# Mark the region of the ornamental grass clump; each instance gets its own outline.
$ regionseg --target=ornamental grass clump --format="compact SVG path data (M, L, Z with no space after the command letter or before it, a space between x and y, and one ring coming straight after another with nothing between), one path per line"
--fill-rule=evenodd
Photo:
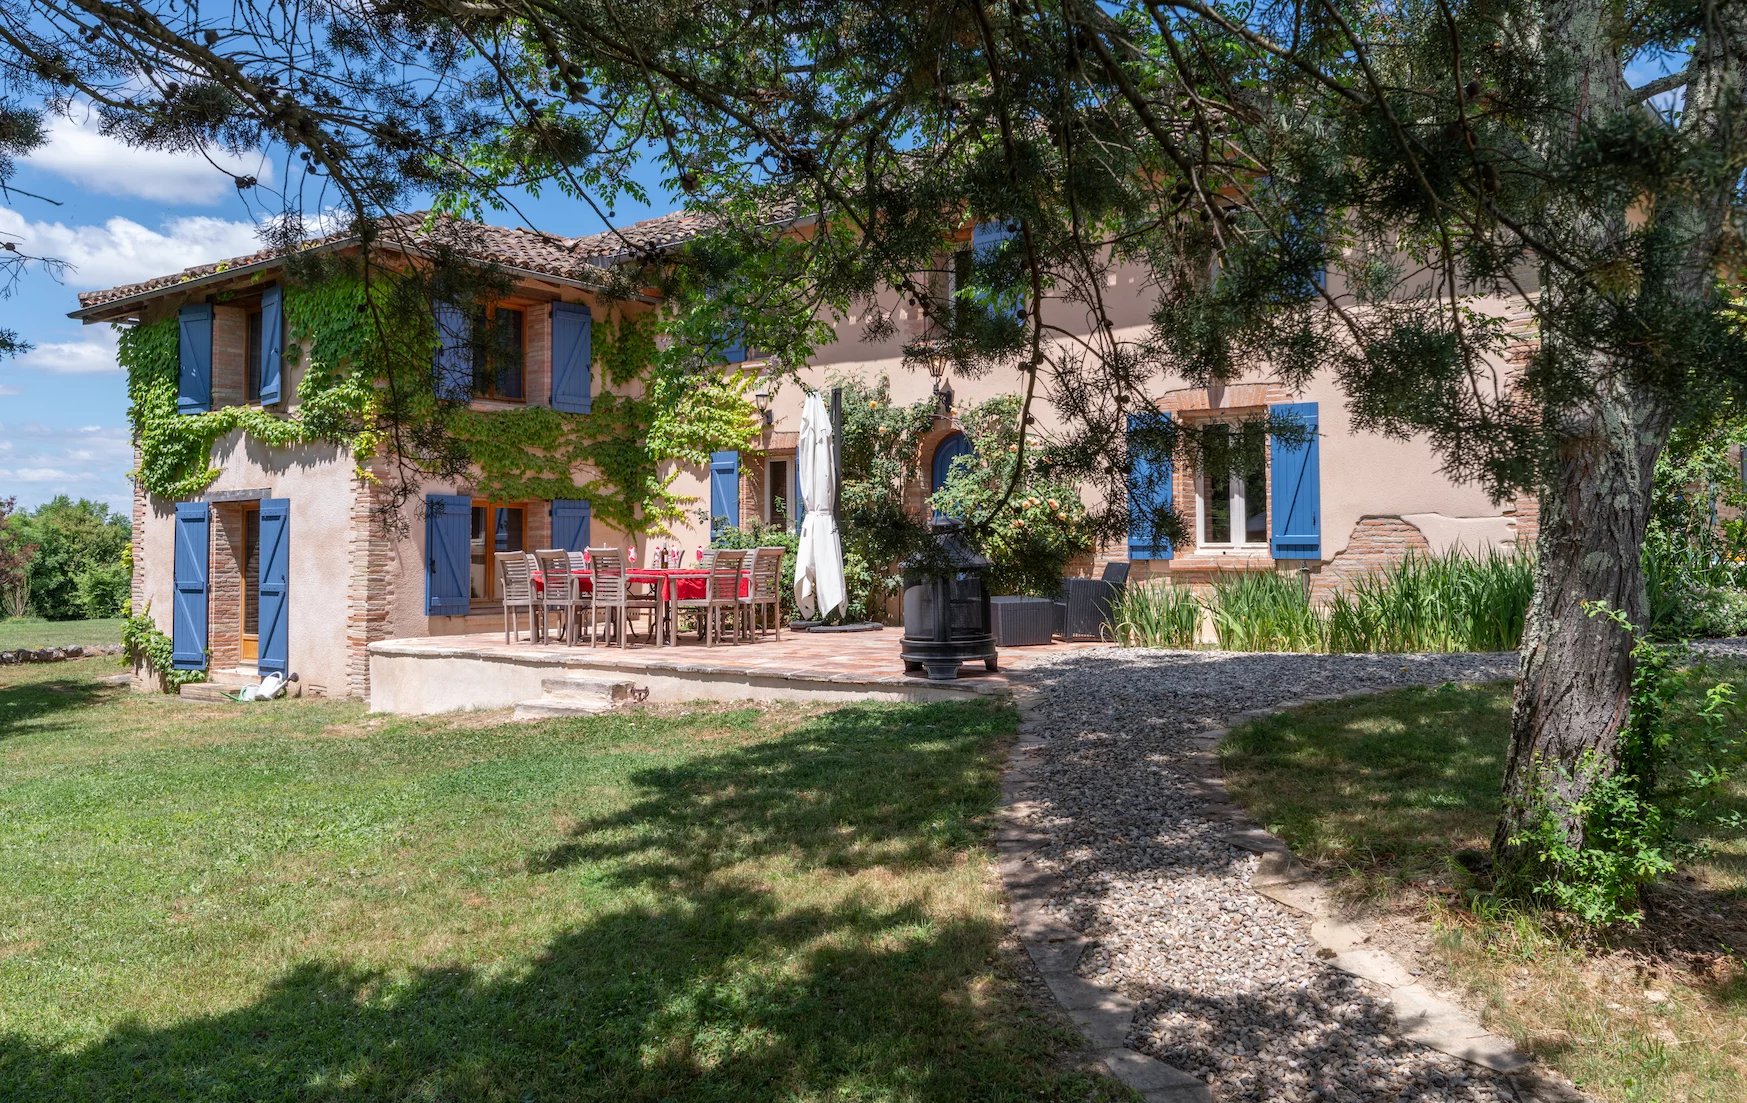
M1194 648L1202 611L1201 604L1188 589L1161 581L1132 583L1126 586L1112 611L1117 641L1127 646L1179 649Z
M1232 651L1320 651L1325 649L1325 625L1310 603L1302 583L1293 575L1274 573L1245 573L1223 575L1214 584L1214 593L1208 605L1219 648Z
M1533 560L1527 553L1489 550L1479 556L1457 549L1437 555L1410 555L1380 573L1356 580L1347 591L1334 594L1327 608L1327 647L1334 652L1433 652L1514 650L1520 645L1526 613L1533 588Z

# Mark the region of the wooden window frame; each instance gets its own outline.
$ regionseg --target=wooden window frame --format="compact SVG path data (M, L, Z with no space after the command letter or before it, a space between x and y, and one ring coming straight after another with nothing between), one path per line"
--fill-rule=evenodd
M785 529L794 528L797 519L794 515L795 500L796 456L791 453L767 458L764 481L762 519L767 525L776 524L774 500L778 495L779 487L773 471L778 464L783 466L783 478L780 488L780 495L788 511L783 518L782 524Z
M530 308L519 302L492 303L474 317L476 343L473 353L473 399L494 402L527 405L529 385L528 354ZM501 394L498 389L498 376L490 334L499 312L513 312L521 318L519 347L515 351L518 360L522 394L518 397Z
M487 529L491 527L494 511L500 509L520 509L522 518L521 551L527 552L529 522L532 504L526 501L504 501L471 497L469 507L469 545L468 554L470 571L472 560L472 525L471 510L485 509ZM492 533L488 532L482 538L483 567L484 575L483 586L484 596L476 597L469 593L470 605L476 608L495 608L501 606L502 596L496 592L495 562L497 555Z
M244 346L243 369L245 402L251 405L261 405L264 365L262 342L264 334L264 313L261 301L257 299L252 302L243 305L244 321Z

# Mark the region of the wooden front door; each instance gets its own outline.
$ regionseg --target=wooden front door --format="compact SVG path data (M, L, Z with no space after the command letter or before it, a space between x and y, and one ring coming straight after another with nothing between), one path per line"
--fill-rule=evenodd
M245 662L256 662L259 656L260 580L260 512L258 503L250 502L243 505L243 553L240 561L241 631L240 659Z

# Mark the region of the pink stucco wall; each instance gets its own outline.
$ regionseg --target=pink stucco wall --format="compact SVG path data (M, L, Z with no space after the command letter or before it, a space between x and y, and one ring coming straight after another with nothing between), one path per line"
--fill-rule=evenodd
M236 493L290 500L290 553L288 662L307 690L344 692L346 661L345 636L347 584L346 532L352 496L353 466L350 454L329 445L314 444L271 450L235 431L216 443L212 457L221 474L196 500L212 501ZM137 567L142 573L143 596L150 601L153 619L166 634L171 630L175 526L174 501L152 497L147 500Z

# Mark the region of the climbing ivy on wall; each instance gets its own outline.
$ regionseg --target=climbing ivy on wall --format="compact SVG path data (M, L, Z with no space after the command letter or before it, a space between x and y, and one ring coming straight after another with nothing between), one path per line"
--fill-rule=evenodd
M592 332L595 363L610 389L595 396L589 413L569 413L538 405L516 410L477 411L456 404L448 413L448 429L466 447L479 472L477 491L499 501L587 498L593 518L626 531L660 531L681 518L690 499L673 493L674 470L662 471L663 460L703 465L713 450L746 448L757 434L747 393L752 380L743 374L695 373L661 353L654 318L597 318ZM591 469L596 476L577 478L577 469Z
M429 386L436 334L427 310L408 309L392 280L330 274L319 280L288 286L284 298L288 363L307 356L294 415L241 405L188 416L177 413L178 329L174 316L123 331L118 356L129 377L130 412L141 461L135 477L153 495L180 500L198 493L219 476L210 454L218 439L238 429L270 447L324 441L350 450L368 479L368 461L392 449L398 428L428 437L433 430L450 436L476 470L477 492L501 500L586 498L596 519L628 531L660 531L682 516L690 499L673 493L674 471L663 472L663 460L703 465L712 451L745 448L756 438L757 422L748 399L749 376L697 370L693 359L662 350L655 316L596 318L593 334L595 365L610 389L596 396L588 414L568 413L541 406L483 412L436 399ZM391 391L397 397L390 414L384 398Z
M134 474L149 493L178 500L197 494L217 478L219 471L211 462L211 449L218 439L239 428L263 443L281 447L323 438L323 434L302 417L283 417L257 407L231 406L191 415L177 413L178 335L175 317L126 329L120 334L118 359L128 374L131 422L140 452L140 466ZM338 395L324 396L332 406Z

